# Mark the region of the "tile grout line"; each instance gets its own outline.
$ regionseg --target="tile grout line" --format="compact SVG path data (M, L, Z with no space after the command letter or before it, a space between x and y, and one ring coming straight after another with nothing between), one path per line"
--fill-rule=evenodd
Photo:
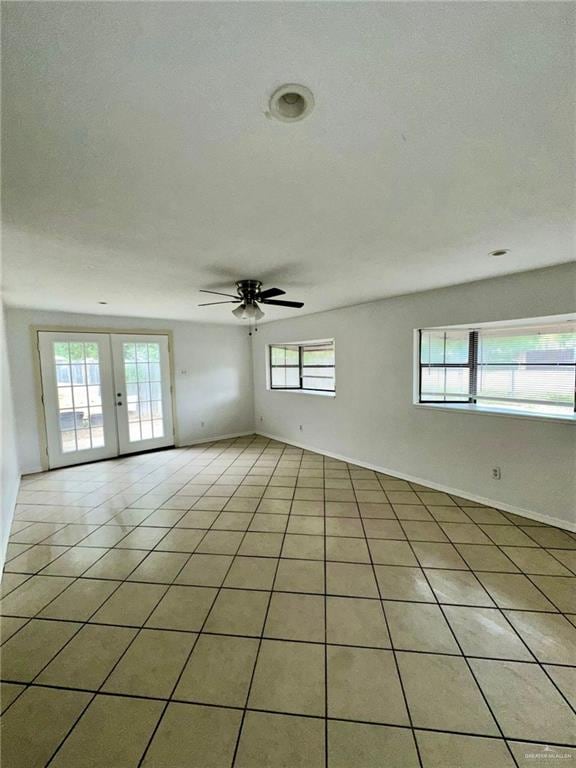
M117 545L133 531L140 527L162 528L163 527L167 529L161 540L151 549L145 550L141 550L147 553L141 562L136 565L124 579L120 580L120 583L116 589L118 589L124 583L135 583L160 585L161 582L130 581L130 576L133 572L139 568L139 567L153 552L169 554L173 551L169 550L157 550L156 548L167 535L171 532L179 529L177 524L192 508L192 507L187 510L183 510L181 515L176 522L171 525L163 526L146 526L145 522L159 511L163 509L170 509L170 507L164 507L163 505L168 503L171 498L178 495L184 487L188 486L190 482L190 479L181 486L180 490L176 490L163 501L161 506L149 511L149 514L138 523L132 527L132 530L127 533L112 547L108 547L106 552L100 557L103 557L110 551L126 549ZM321 454L317 454L322 458L322 475L324 480L323 493L323 499L324 513L323 517L324 535L324 559L323 563L324 569L324 608L325 640L324 644L325 648L325 708L327 701L327 677L326 673L327 661L327 651L328 643L326 642L327 638L327 617L326 604L328 595L326 585L326 551L327 541L326 537L327 533L326 526L326 491L327 489L325 485L326 476L325 471L326 466L325 459ZM183 564L174 578L170 581L166 582L167 587L159 601L161 601L170 587L174 585L177 578L180 573L197 551L197 548L203 539L209 531L216 530L231 532L236 529L214 529L213 526L216 522L218 518L225 510L224 506L218 513L216 517L207 529L191 529L193 530L204 530L202 538L198 543L193 551L184 553L188 555L187 559ZM280 483L276 484L272 483L274 475L278 468L278 465L286 451L285 443L280 453L277 453L272 470L268 475L268 481L264 488L267 488L276 486L292 488L292 499L294 500L296 495L295 491L298 487L298 472L294 477L294 484L289 484L287 483L283 486ZM261 496L247 497L248 498L253 498L257 499L256 509L251 514L250 522L247 527L242 530L235 532L242 532L243 534L241 541L236 550L236 552L233 556L229 567L226 574L228 574L234 562L236 562L237 558L241 558L245 556L238 554L241 544L249 530L249 528L256 514L258 514L258 508L263 498L263 493ZM479 523L474 520L470 519L464 508L460 507L457 503L454 509L458 509L465 514L470 521L470 523L466 523L466 525L474 526L482 531L492 543L491 546L493 545L502 551L501 547L506 545L498 545L490 535L490 533L485 531L481 526L481 523ZM237 454L236 459L232 459L232 460L225 469L218 474L218 479L212 481L211 487L218 484L220 478L228 473L230 469L239 456L248 450L250 445L256 441L252 440L248 445L244 447L240 454ZM154 488L170 481L166 478L172 477L182 470L183 472L183 466L194 465L194 459L191 461L186 463L178 468L176 468L174 472L162 479L152 488L147 490L143 495L147 495L149 493L153 493ZM81 578L91 579L83 575L98 562L100 558L93 563L89 566L78 576L58 595L43 607L39 610L41 611L67 590L74 583ZM218 454L207 463L200 468L198 470L193 476L194 477L205 472L208 474L207 470L214 461L218 462L218 458L224 453L226 452L227 448L223 447ZM266 590L250 589L250 591L268 591L269 593L268 609L269 609L272 598L274 586L282 554L282 549L276 558L276 570L273 584L270 590ZM58 576L58 574L40 574L44 567L49 567L50 564L46 564L40 571L33 574L21 574L29 577L8 592L6 596L24 584L35 575L44 575L48 576L53 575ZM31 621L35 619L40 620L64 621L65 622L69 620L63 619L51 619L48 617L38 617L37 615L33 617L24 617L28 621L15 633L11 637L17 634L25 626ZM254 467L265 452L267 447L271 441L267 441L256 455L250 465L250 467ZM286 523L282 539L283 543L288 531L289 522L292 517L308 517L305 515L293 515L291 511L286 517ZM116 517L122 514L122 510L105 522L100 524L96 529L85 536L84 538L86 538L92 533L106 525L113 525L115 524L110 522ZM394 504L390 502L390 506L396 516L396 520L400 525L403 531L405 531L403 523L410 522L410 520L402 518L403 519L398 518ZM72 545L65 546L64 552L52 561L50 562L55 562L67 552L76 546L81 546L82 538L80 541ZM232 482L232 485L236 485L236 489L232 496L226 497L228 503L232 497L233 499L239 487L248 487L252 484L245 484L243 482L236 484ZM528 536L535 542L536 546L532 548L536 551L548 552L547 548L542 545L537 541ZM75 622L72 619L72 622L81 624L80 628L68 642L69 642L75 637L76 637L82 626L90 624L98 626L95 622L86 621L84 622ZM364 541L367 543L373 539L368 539L365 532L364 517L361 513L357 516L361 518L360 519L364 533ZM545 615L551 614L552 615L560 615L564 616L564 613L557 608L556 611L538 611L538 613L542 613ZM299 465L301 469L306 456L310 454L310 452L304 451L300 451L299 456L300 456ZM246 467L239 467L238 475L242 474L244 479L245 479L249 476L250 470L245 471ZM63 528L58 528L57 531L51 533L45 538L49 538L69 525L74 525L78 523L64 523ZM413 538L409 539L406 535L406 539L401 539L401 541L407 541L412 551L413 551L412 542L417 542L418 540ZM528 649L531 654L532 653L521 636L519 634L515 627L512 624L512 629ZM542 663L536 658L535 662L531 661L522 661L517 663L523 663L538 664L542 669ZM513 520L508 520L509 526L513 526L518 529L521 526ZM262 642L268 610L267 611L260 639L259 648ZM467 570L462 572L475 574L483 571L477 571L472 569L468 566ZM495 610L498 610L499 614L504 615L509 624L510 623L507 616L506 617L503 610L498 605ZM41 540L29 546L28 549L40 545L46 539L41 539ZM327 731L328 713L326 707L325 720L325 734ZM362 540L362 537L350 536L340 537L336 534L336 538L352 538ZM137 631L132 641L138 636L144 627L136 627ZM292 592L282 590L282 593L295 594L306 594L308 593ZM384 607L387 600L380 597L381 604L385 613ZM522 569L518 569L516 572L529 577L530 575L525 573ZM436 518L434 518L434 524L438 526L443 530L442 526ZM49 664L50 664L60 651L58 651L49 661L43 669ZM472 657L474 656L467 657L462 654L463 658L486 658L490 659L493 657ZM376 541L396 541L396 539L376 539ZM192 653L191 651L187 661L181 671L181 676L185 668ZM110 672L106 679L109 677L113 670L120 661L120 658L118 660ZM325 735L326 745L326 762L328 759L327 753L328 747L328 743ZM244 708L244 715L246 711L253 711L247 706L247 702ZM257 659L255 660L252 675L253 678L255 672ZM454 542L451 539L449 542L453 548L457 549ZM422 651L407 651L407 653L427 653ZM240 729L238 735L237 748L238 746L242 729ZM158 471L158 468L154 468L147 476ZM427 576L426 569L423 567L423 571L428 583L429 583ZM374 573L374 566L372 559L371 550L370 553L370 559L372 563L372 568ZM213 634L218 635L227 634L225 633L203 633L209 635ZM422 503L422 506L431 512L430 507ZM563 578L569 578L569 576L563 576L559 573L556 577ZM356 498L356 486L353 485L352 489ZM273 558L266 558L259 555L255 555L252 557L262 557L263 560ZM219 589L218 594L223 587L225 576ZM569 667L572 665L555 664L555 666L564 666ZM510 561L511 559L506 552L502 552ZM484 590L488 593L483 583L479 582ZM230 589L244 589L241 587L230 587ZM102 605L114 594L116 590L106 599ZM565 547L566 551L571 551L572 547ZM442 654L449 656L457 656L457 654ZM164 464L170 464L171 460L168 459ZM445 569L432 569L435 570L454 570L447 568ZM401 602L421 602L419 601L398 601ZM129 548L128 551L134 550L139 548ZM336 519L342 519L342 516L336 516ZM557 561L564 567L566 567L561 561ZM522 611L526 609L509 609L512 610L517 610ZM352 595L348 596L341 596L344 597L348 597L354 599ZM345 470L350 477L349 469ZM296 535L311 535L303 533L304 534L293 534ZM562 547L554 547L557 549L565 549ZM210 447L205 450L210 453ZM182 528L179 530L190 530L190 529ZM303 558L294 558L297 560L303 560ZM304 488L309 486L302 485L300 487ZM532 526L535 527L549 527L547 526ZM444 611L441 608L443 616L445 617ZM385 489L384 490L387 500L388 498ZM36 684L37 687L41 687L41 684ZM311 560L311 562L319 562L316 560ZM344 518L347 519L359 519L357 518ZM418 522L416 517L413 522ZM296 642L308 642L306 641L293 641ZM34 685L33 680L29 685ZM310 488L317 487L312 485L311 484ZM30 525L34 525L34 522L30 522ZM438 604L438 601L436 597L436 603L432 604ZM450 628L451 630L451 624L447 622ZM35 676L37 677L42 671L42 670ZM369 519L380 519L378 518L366 518ZM268 711L266 710L254 710L257 711ZM203 496L207 495L205 490ZM517 568L515 562L513 567ZM101 606L94 611L97 612ZM402 506L400 503L395 506ZM209 611L206 618L207 618L211 611ZM281 714L291 714L289 713L278 713ZM485 523L485 525L490 525L490 523ZM416 558L417 562L420 562L418 558ZM350 562L345 560L340 562ZM155 609L156 605L152 610L152 613ZM54 686L57 688L62 688L59 686ZM477 546L482 546L482 544L478 544ZM521 545L516 545L517 547L521 547ZM288 560L293 558L284 558ZM494 571L488 571L489 574ZM508 575L508 572L502 572ZM547 576L550 574L541 574ZM361 648L366 646L357 646ZM329 718L333 720L338 718ZM287 475L286 477L293 476L291 475ZM123 652L126 653L128 648ZM71 689L74 690L82 690L80 689ZM364 502L368 504L372 502ZM19 573L14 571L11 573ZM197 585L201 587L205 585ZM333 644L337 646L341 644ZM117 492L122 494L122 491ZM433 512L431 517L434 517ZM535 584L535 586L542 592ZM138 482L136 480L134 484ZM482 505L476 505L481 507ZM122 654L121 659L124 654ZM496 723L496 718L494 718ZM128 509L129 507L124 508ZM18 557L19 555L14 556ZM553 601L552 604L554 606ZM214 603L212 605L213 608ZM407 710L409 712L408 707Z
M55 750L46 764L46 768L51 764L53 760L68 738L72 733L83 716L89 707L99 694L101 689L105 684L133 644L144 628L144 626L168 592L171 586L167 586L158 600L151 609L143 623L137 630L131 641L112 667L99 687L87 704L64 737L60 742ZM159 724L160 724L169 702L167 702L158 720L156 727L153 732L154 735ZM193 643L191 654L197 642L200 633L198 633ZM143 759L148 747L147 747L143 754L141 759ZM96 610L98 611L107 601L107 600ZM173 693L180 678L179 678L172 692ZM184 568L184 564L179 572ZM116 590L111 594L115 594ZM216 594L212 606L216 598ZM187 659L184 666L187 664ZM210 611L208 611L208 616Z
M387 617L382 600L382 594L375 567L371 551L368 545L368 539L363 518L359 511L360 522L364 533L364 542L367 550L373 578L375 582L379 597L380 608L383 616L394 661L395 669L399 684L402 694L404 706L408 718L415 750L420 768L423 768L423 761L415 731L412 714L408 705L408 701L401 673L394 642ZM358 505L356 490L353 485L353 492Z
M493 720L497 727L501 737L504 741L514 764L518 767L518 763L512 750L506 739L504 732L492 708L484 691L481 686L473 669L468 659L464 654L462 647L458 638L450 623L447 619L442 605L438 602L436 603L439 608L453 638L475 683ZM427 575L422 567L420 567L423 573L429 588L435 596L435 594ZM418 562L420 562L410 542L409 545Z
M217 704L196 700L173 698L169 699L145 695L136 695L118 692L101 691L97 695L112 698L118 698L174 703L218 709L232 710L241 712L245 709L241 706ZM331 722L362 724L371 726L397 728L408 731L413 731L410 725L401 725L391 722L377 722L366 720L355 720L330 716L326 718ZM421 726L414 730L435 733L459 735L488 740L506 741L492 735L474 733L465 731L440 729ZM271 710L252 707L248 707L246 711L292 717L296 716L312 720L325 720L324 716L301 713L296 714L281 710ZM34 685L38 688L86 693L94 693L91 689L75 688L44 683ZM510 738L507 740L529 744L542 745L542 741L523 738ZM573 744L549 741L547 745L572 748Z
M50 622L71 623L92 627L106 627L137 630L142 629L152 632L158 632L188 634L197 634L198 630L175 629L166 627L142 627L138 625L122 625L99 622L78 622L65 619L51 619L45 618L33 620ZM535 666L539 665L537 660L523 659L512 659L508 657L490 656L481 656L473 654L467 654L466 659L496 661ZM429 655L442 656L450 658L461 658L464 654L454 652L438 651L429 651L405 648L407 649L396 649L403 653L417 655ZM335 648L347 648L381 650L390 650L377 645L357 645L353 643L347 643L329 642L328 645ZM289 642L297 644L324 645L323 641L305 640L281 637L263 637L271 642ZM201 633L207 636L252 639L258 636L243 634L233 634L225 632L205 631ZM13 678L3 678L1 682L8 682L23 685L40 685L40 683ZM563 663L550 662L551 665L567 669L575 669L575 665ZM407 601L393 600L389 601L374 599L373 602L392 602L396 604L403 603ZM433 603L416 603L420 605L438 606ZM321 595L309 593L313 597L321 597ZM55 659L59 651L50 660L48 664ZM269 590L252 590L262 592L269 592ZM486 608L496 612L498 608ZM284 594L303 594L301 593L280 593ZM336 597L341 600L341 595Z
M38 616L38 614L51 604L55 600L59 597L71 587L75 582L79 580L80 577L75 578L69 585L51 600L41 608L39 610L36 614L29 618L29 619L14 635L18 634L22 629ZM42 672L44 668L50 664L63 649L71 642L74 637L76 637L81 630L83 626L90 623L89 621L84 621L82 622L77 622L81 625L75 634L69 639L49 661L45 666L35 677ZM127 578L118 581L118 585L98 607L92 613L89 618L92 618L108 601L120 588L123 584L127 582ZM162 598L164 597L168 590L170 586L167 586L162 595L157 602L151 612L153 612ZM129 575L131 575L138 566L139 568L139 564L130 571ZM99 558L93 565L94 565L108 553L107 552ZM19 696L14 699L9 706L15 703L16 699L20 697L20 693ZM50 620L49 617L41 617L45 620ZM97 530L107 524L104 522ZM67 621L69 620L63 619L57 619L60 621ZM135 638L139 633L138 631L132 641L133 642ZM115 547L108 548L108 552L109 551ZM208 532L206 529L205 534ZM127 583L132 583L131 581ZM133 583L138 583L137 581ZM20 692L23 693L24 691ZM114 581L116 580L111 580ZM94 623L96 622L91 622ZM29 683L27 686L28 687Z
M498 607L500 612L511 629L524 645L535 660L540 669L570 709L576 714L576 707L572 704L564 693L557 684L546 668L545 663L541 662L537 655L530 647L524 638L513 623L508 617L504 609ZM540 590L539 590L552 604L559 612L549 614L562 616L565 621L569 621L555 603L554 603ZM534 611L526 610L521 612L530 613ZM551 664L555 666L562 666L564 665ZM522 575L529 577L527 574L522 573ZM506 557L507 553L503 552ZM537 589L539 585L535 585ZM573 665L566 665L570 667ZM496 545L499 549L501 548Z
M150 735L150 737L138 763L138 768L143 765L147 754L158 731L166 713L169 705L177 689L186 668L193 654L199 639L201 636L221 592L224 587L224 583L231 569L237 555L248 532L248 527L243 534L220 585L217 589L216 593L209 609L206 614L189 653L172 688L170 696L163 709L155 726ZM258 505L252 513L251 521L254 518ZM238 739L242 729L242 724L239 725ZM257 660L257 655L254 664L254 670ZM264 624L262 630L264 629Z
M117 587L110 594L90 615L87 620L81 622L79 628L68 640L48 661L27 684L26 688L34 684L34 682L42 673L79 634L84 627L92 625L96 627L97 623L89 621L127 581L125 578L119 582ZM99 693L99 689L103 686L121 660L127 652L141 632L143 625L137 629L133 637L108 674L87 704L82 710L80 714L66 735L59 744L47 763L47 767L51 763L56 754L82 717L90 705ZM166 588L155 604L152 608L144 622L145 623L152 614L169 589L169 585ZM79 577L56 597L58 597L62 594L80 578ZM53 601L51 601L40 610L44 610ZM138 564L130 573L129 575L140 565ZM44 617L44 620L50 620L50 617ZM102 558L98 558L94 565L98 562ZM124 625L113 625L112 626L120 627ZM35 618L33 616L27 624Z
M30 579L34 576L50 576L62 578L72 578L72 582L68 585L59 593L47 603L40 608L38 612L32 616L28 617L30 621L34 619L42 618L49 619L49 617L39 617L38 614L46 608L53 602L68 590L75 583L82 578L97 580L103 580L117 581L118 585L116 588L96 610L90 615L92 616L105 604L120 587L123 583L127 582L134 583L144 583L159 584L159 582L130 582L129 576L134 572L147 558L152 552L156 551L154 548L150 549L129 548L129 551L143 551L147 553L143 558L141 562L134 566L127 576L122 579L99 579L96 577L84 577L84 574L94 566L109 553L118 549L117 544L119 543L137 528L140 527L140 523L139 525L134 526L132 531L130 531L124 536L114 545L106 548L106 552L83 571L80 575L76 576L63 576L56 574L41 574L44 567L47 567L53 563L49 563L37 572L30 575ZM98 531L108 524L108 522L105 522L99 525L98 525L96 529L88 534L86 535L88 536ZM204 529L204 533L201 539L196 546L195 549L199 546L201 542L210 529L211 527L210 525L208 529ZM152 510L148 516L144 520L151 516L156 510ZM68 551L73 548L74 544L70 547L68 547L66 551ZM53 561L54 562L59 559L63 555L61 555ZM190 554L189 560L195 550ZM16 589L23 584L13 588ZM188 510L187 510L183 513L186 514ZM218 481L214 481L213 485ZM80 623L88 623L87 621ZM203 530L201 529L193 529L196 530ZM52 535L54 534L50 534L47 538ZM12 589L8 594L13 591ZM37 544L32 546L38 546ZM177 574L176 578L180 574ZM169 531L167 531L166 536ZM29 579L25 580L28 581Z
M280 546L268 599L261 630L258 640L258 645L253 664L249 683L246 692L245 701L236 739L234 750L230 764L230 768L234 768L237 758L244 727L245 720L253 684L259 659L271 603L282 553L284 546L290 521L291 514L289 511ZM275 466L277 466L285 452L284 448ZM300 455L299 467L301 467L303 453ZM292 492L291 501L293 500L294 490ZM267 483L266 490L271 486Z

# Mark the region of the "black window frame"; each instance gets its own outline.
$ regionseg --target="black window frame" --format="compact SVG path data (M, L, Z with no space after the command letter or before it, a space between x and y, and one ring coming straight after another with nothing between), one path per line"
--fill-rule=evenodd
M325 393L329 395L335 394L335 344L334 340L325 340L327 341L309 342L302 343L294 342L290 342L271 344L268 345L268 358L269 386L270 390L279 391L296 391ZM305 368L328 368L333 370L333 377L312 377L315 378L332 378L333 384L333 389L327 389L308 387L303 386L303 381L305 377L304 372ZM322 346L324 347L330 345L334 353L334 365L318 364L303 364L303 351L309 349ZM275 386L273 383L273 377L272 373L274 368L297 368L299 372L298 380L300 384L293 386ZM275 348L298 348L298 363L289 365L274 365L272 361L273 356L271 351Z
M478 357L479 341L479 330L470 330L468 336L468 359L466 363L422 363L422 332L437 330L432 328L430 329L418 329L418 403L432 405L455 405L478 404L479 400L486 401L484 397L477 397L477 380L480 367L497 366L503 365L500 363L479 363ZM423 368L469 368L469 395L467 399L464 394L459 400L441 400L423 399L422 388L422 372ZM576 363L555 363L560 367L573 367L575 376L573 411L576 415ZM530 367L546 366L550 363L530 363ZM547 418L549 415L534 413L533 416ZM511 400L512 404L523 402L518 400ZM505 407L500 406L498 410L507 411ZM447 331L459 329L446 328L441 330ZM514 414L514 410L509 408L508 413Z
M422 337L423 331L435 329L419 329L418 356L419 371L418 392L418 402L424 404L476 404L477 372L478 332L473 330L468 332L468 357L466 363L422 363ZM426 369L435 368L440 368L445 369L449 368L462 369L468 368L469 372L469 392L467 398L464 394L458 399L453 400L423 399L422 386L422 371L425 367Z
M301 375L301 350L299 345L290 343L286 343L282 344L270 344L268 349L269 365L269 379L270 389L279 390L297 391L301 389L302 378ZM298 369L299 373L299 384L296 386L274 386L272 372L274 368L279 368L283 369L294 368ZM285 349L288 348L296 348L298 349L298 363L287 365L274 365L272 361L273 357L272 352L273 348Z

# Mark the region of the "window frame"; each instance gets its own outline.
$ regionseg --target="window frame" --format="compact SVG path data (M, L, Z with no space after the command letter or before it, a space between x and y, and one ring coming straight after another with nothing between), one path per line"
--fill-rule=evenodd
M576 422L576 363L557 363L562 367L574 367L574 401L571 413L538 412L529 410L528 405L547 405L548 401L518 400L510 399L510 405L520 406L520 409L506 406L501 399L476 396L478 375L481 368L491 364L479 362L479 336L482 330L506 330L535 328L542 329L546 326L566 322L574 323L576 318L573 314L553 317L527 319L509 322L479 323L473 328L466 326L452 326L421 328L414 332L414 368L415 380L413 404L421 407L465 413L482 413L486 415L495 415L572 423ZM422 363L422 339L424 331L469 331L468 363L459 364L440 363L434 364ZM423 399L422 390L422 368L470 368L469 384L469 397L462 396L461 400L431 400ZM549 363L531 363L530 367L537 367ZM527 406L526 410L521 409L522 404Z
M302 393L319 394L327 396L335 396L336 390L336 362L335 339L294 342L282 342L270 343L267 345L268 361L267 371L268 375L268 389L271 391L280 391L296 393ZM327 389L308 387L303 387L304 371L305 368L329 368L333 370L333 389ZM303 360L303 350L314 347L325 346L331 345L334 355L334 364L330 365L322 364L304 365ZM272 373L274 368L298 368L299 386L274 386L273 379ZM274 365L272 361L272 350L275 348L288 348L286 347L298 348L298 363L289 365Z
M434 329L418 329L418 404L476 404L475 396L477 385L477 372L478 330L470 330L468 334L468 357L466 363L422 363L422 332ZM469 395L467 399L465 395L456 400L425 400L422 396L422 368L440 368L469 369Z
M272 390L299 391L302 389L301 385L302 381L301 370L301 358L302 360L301 348L297 344L289 343L282 344L272 344L268 345L268 362L269 388ZM289 368L294 368L298 369L299 375L299 386L286 386L278 387L273 385L273 381L272 372L274 368L280 368L285 370ZM288 347L298 347L298 363L287 365L274 365L272 361L272 348L286 348Z

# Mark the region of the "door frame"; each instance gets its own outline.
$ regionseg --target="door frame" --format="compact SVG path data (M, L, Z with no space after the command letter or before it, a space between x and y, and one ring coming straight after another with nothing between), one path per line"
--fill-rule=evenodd
M107 326L65 326L54 324L47 324L37 325L33 324L29 326L32 352L36 416L37 414L37 432L41 466L37 471L47 471L51 469L49 462L48 443L42 381L39 341L38 332L73 333L132 334L137 335L159 335L168 337L168 353L170 368L170 384L174 441L176 448L180 445L178 425L176 418L176 398L173 331L169 330L113 327ZM88 459L86 463L93 463ZM72 466L81 466L81 464L76 464Z

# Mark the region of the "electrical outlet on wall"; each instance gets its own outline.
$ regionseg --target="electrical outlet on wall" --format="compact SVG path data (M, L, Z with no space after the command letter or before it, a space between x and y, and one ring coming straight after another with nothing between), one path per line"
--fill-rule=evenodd
M501 478L501 468L499 467L493 467L491 473L492 471L492 478L496 480L500 480Z
M302 431L303 431L303 425L300 424L299 426L299 430Z

